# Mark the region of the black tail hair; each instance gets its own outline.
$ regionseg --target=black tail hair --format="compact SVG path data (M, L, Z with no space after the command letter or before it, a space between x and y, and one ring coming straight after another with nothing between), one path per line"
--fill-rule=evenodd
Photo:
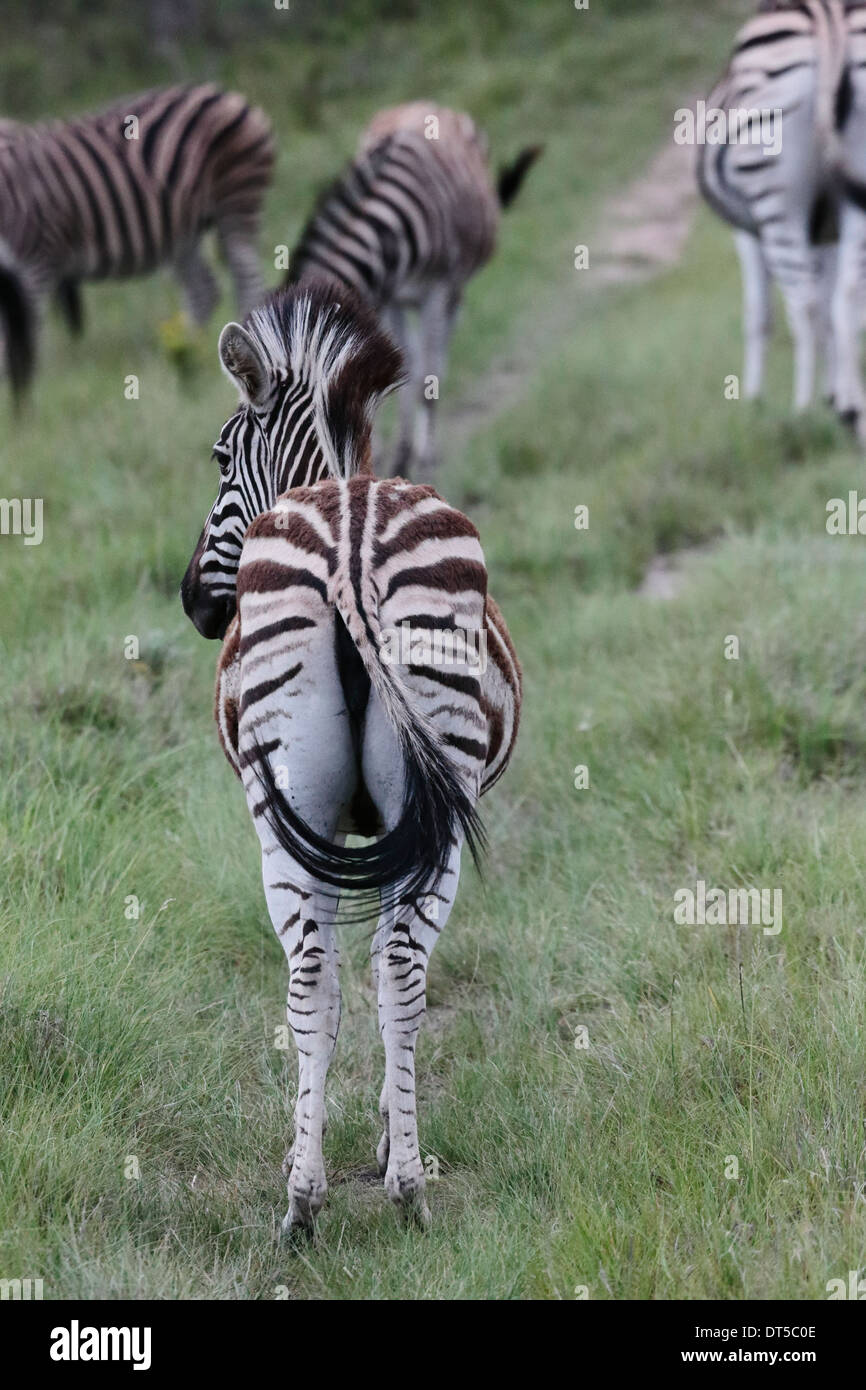
M14 400L18 401L30 383L35 365L35 314L33 304L20 274L8 264L0 263L0 318L5 329L7 367Z
M277 785L269 755L280 745L256 743L248 757L263 792L262 801L253 809L256 816L263 813L280 846L313 877L339 891L351 891L360 895L354 920L363 920L379 913L378 898L381 893L382 908L432 889L446 866L457 830L462 830L477 868L485 845L485 835L476 806L453 763L425 726L417 727L412 741L401 738L405 770L404 805L398 824L378 840L359 847L338 846L317 833L291 808L286 795Z
M511 164L502 166L499 171L497 189L500 204L503 209L510 206L518 192L529 169L543 153L544 145L534 145L523 150Z
M80 286L78 282L72 279L64 279L58 284L56 292L56 300L58 307L72 334L77 338L82 335L84 324L83 305Z

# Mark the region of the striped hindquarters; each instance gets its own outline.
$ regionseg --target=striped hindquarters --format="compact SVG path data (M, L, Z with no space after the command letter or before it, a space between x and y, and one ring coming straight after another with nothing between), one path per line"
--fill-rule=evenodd
M508 765L517 738L522 697L522 670L503 617L497 605L488 594L486 603L485 622L488 664L482 690L482 709L488 724L488 745L485 769L481 789L482 794L495 784Z
M304 689L304 651L315 629L334 622L334 610L340 614L390 721L404 741L432 740L476 794L494 784L507 764L516 738L521 694L520 668L499 610L487 595L483 554L475 526L428 487L356 476L348 481L325 480L309 488L293 489L252 525L246 539L238 574L239 617L228 631L220 661L217 690L217 720L224 749L238 772L246 765L257 727L268 714L268 703ZM279 680L270 667L264 688L247 679L250 663L279 655Z
M838 157L837 106L846 64L846 22L841 0L808 0L802 5L772 9L753 18L739 32L727 73L706 101L708 128L714 112L724 112L722 138L715 138L708 130L698 149L698 177L703 194L715 211L731 224L756 234L762 227L785 216L791 207L802 204L807 217L812 211L811 203L831 176Z
M23 258L55 283L65 277L96 278L141 274L170 259L212 225L229 225L253 236L275 156L268 118L238 95L210 85L164 89L129 98L96 115L30 127L9 125L0 130L0 194L3 198L0 230ZM15 198L5 196L14 185Z

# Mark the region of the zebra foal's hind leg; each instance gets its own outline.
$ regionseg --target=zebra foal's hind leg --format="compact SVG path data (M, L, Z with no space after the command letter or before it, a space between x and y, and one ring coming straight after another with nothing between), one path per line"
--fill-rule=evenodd
M379 1027L385 1050L385 1077L379 1104L384 1129L376 1152L380 1170L384 1175L386 1192L390 1200L426 1227L431 1219L425 1196L425 1175L418 1142L415 1083L415 1053L417 1037L426 1009L426 978L430 956L451 911L458 887L461 844L453 841L447 864L438 879L412 898L401 897L398 887L387 892L371 948L373 974L377 992ZM388 831L400 820L404 798L405 768L397 739L376 693L371 693L365 720L363 746L363 777Z
M281 1171L284 1177L289 1178L293 1167L296 1150L296 1143L299 1124L304 1124L304 1109L300 1095L294 1109L294 1133L292 1142L281 1164ZM322 1113L322 1137L326 1134L328 1126L328 1116L327 1105L323 1100ZM348 837L343 833L335 833L333 837L335 844L343 845ZM339 900L334 900L333 905L334 910L333 914L335 918ZM339 951L337 951L337 963L339 966Z
M213 272L203 257L198 242L187 246L177 253L174 259L174 270L183 290L188 313L196 326L201 327L208 321L219 298L219 288Z
M315 588L286 600L241 598L241 660L239 748L248 805L261 842L263 880L269 913L289 966L287 1017L298 1052L298 1089L295 1108L295 1132L288 1186L289 1206L282 1228L311 1227L327 1193L323 1148L325 1079L336 1043L340 1016L339 958L334 926L339 896L301 867L278 839L257 765L266 756L275 782L298 815L326 840L334 841L342 810L350 804L357 782L357 769L343 691L337 670L333 620ZM300 619L302 623L288 638L278 630L281 624Z
M445 873L427 891L410 899L399 898L381 914L372 947L373 971L377 987L379 1026L385 1049L385 1077L379 1103L384 1130L377 1149L378 1166L384 1175L386 1193L392 1202L425 1227L431 1221L426 1199L426 1183L418 1136L415 1079L415 1054L417 1038L426 1009L426 981L429 958L453 906L459 880L460 846L454 845Z
M297 1046L299 1070L294 1142L287 1157L289 1208L282 1224L285 1233L298 1226L310 1230L327 1194L322 1144L325 1125L324 1091L328 1068L335 1048L340 1018L339 954L334 926L338 899L314 883L280 847L263 846L263 877L270 916L288 960L290 974L286 1016Z

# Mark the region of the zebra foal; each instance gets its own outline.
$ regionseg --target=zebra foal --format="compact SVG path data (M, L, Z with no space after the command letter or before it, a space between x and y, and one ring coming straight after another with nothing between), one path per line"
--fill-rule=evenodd
M240 312L245 314L264 293L255 245L263 199L270 180L275 155L269 119L239 95L205 85L172 87L125 99L98 114L32 125L0 121L0 310L4 314L8 369L13 389L21 391L33 373L36 310L48 295L56 296L73 330L81 326L80 282L87 279L122 278L148 273L161 264L170 264L182 285L191 317L198 325L206 321L217 302L217 283L200 250L202 234L213 227L235 285Z
M492 257L502 209L511 204L528 169L541 152L541 146L527 148L502 172L495 187L488 166L486 140L469 116L422 100L381 111L362 134L355 159L319 201L292 254L286 284L326 275L354 289L371 303L404 353L410 378L400 397L399 433L390 473L429 475L434 463L434 415L454 322L468 280Z
M745 354L744 387L747 398L761 394L767 343L772 329L772 283L780 286L794 342L795 363L794 406L803 410L812 400L818 354L824 350L827 394L843 419L863 435L863 395L859 362L860 300L866 263L866 5L835 0L764 0L757 15L740 30L727 73L709 98L708 105L727 112L780 113L781 148L773 152L746 138L700 147L699 184L709 204L734 227L743 277Z
M489 595L483 554L475 527L428 486L373 478L369 468L371 415L379 399L399 381L400 356L350 290L305 282L253 312L244 327L229 324L220 337L220 361L240 391L241 407L224 428L214 450L222 473L219 490L182 584L184 608L202 635L224 638L217 673L216 718L224 752L241 781L261 845L266 905L290 966L287 1012L300 1058L294 1145L287 1158L289 1208L282 1228L311 1227L327 1191L322 1149L325 1082L340 1020L339 958L334 922L341 890L381 899L371 952L385 1062L378 1161L389 1199L425 1225L429 1218L415 1113L415 1043L425 1010L427 963L455 901L463 843L477 856L483 841L476 801L503 773L515 742L521 698L521 673L504 621ZM359 849L344 845L348 833L376 838Z

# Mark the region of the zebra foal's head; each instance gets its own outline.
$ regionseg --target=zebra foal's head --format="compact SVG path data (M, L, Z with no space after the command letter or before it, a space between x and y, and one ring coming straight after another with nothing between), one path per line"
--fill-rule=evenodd
M241 405L223 427L212 452L220 471L219 489L182 582L181 596L185 611L203 636L221 639L235 612L236 576L245 534L252 521L292 487L308 485L327 475L347 477L368 467L371 417L378 400L401 381L401 353L380 330L371 314L351 292L327 282L306 282L279 293L249 316L244 325L229 323L220 334L219 355L223 369L239 389Z

